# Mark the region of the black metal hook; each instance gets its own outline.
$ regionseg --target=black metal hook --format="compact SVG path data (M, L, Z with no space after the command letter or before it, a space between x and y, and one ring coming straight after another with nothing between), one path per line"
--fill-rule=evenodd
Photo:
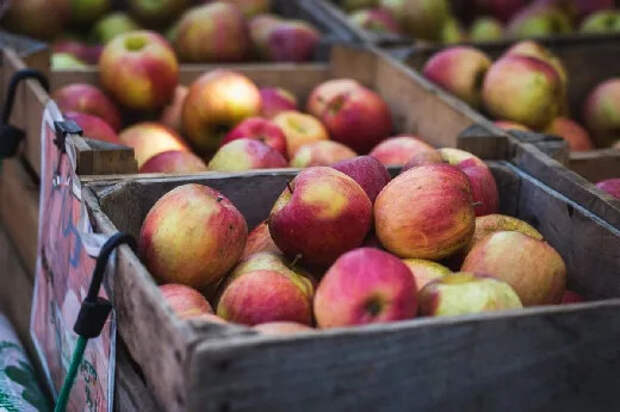
M14 103L17 87L22 80L33 79L38 80L42 87L49 92L49 83L44 74L37 70L33 69L22 69L15 72L11 78L8 88L7 94L3 108L1 120L3 124L7 124L11 115Z

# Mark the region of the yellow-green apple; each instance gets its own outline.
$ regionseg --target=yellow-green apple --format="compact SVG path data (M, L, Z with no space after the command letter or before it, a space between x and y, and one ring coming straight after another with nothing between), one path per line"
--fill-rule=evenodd
M80 112L97 116L106 121L116 132L121 128L121 118L120 113L114 103L98 88L89 84L83 83L74 83L56 90L52 95L52 98L63 112Z
M256 15L269 12L271 8L271 0L223 0L229 3L236 5L241 11L246 18L250 18Z
M327 266L344 252L360 246L369 230L372 216L372 203L360 185L347 175L329 167L312 167L302 171L289 183L277 200L272 209L269 218L269 230L276 245L289 257L300 256L303 262L318 266Z
M243 60L247 56L250 44L247 27L241 12L236 6L220 1L216 1L190 9L184 13L177 27L174 39L174 46L181 61L190 62L235 62Z
M421 151L414 154L403 166L401 171L405 171L418 166L430 164L440 163L444 162L439 151L435 150L431 151Z
M82 128L83 134L85 137L110 143L117 144L121 144L121 143L115 131L102 119L100 117L84 113L76 112L65 112L64 117L77 123Z
M545 133L559 136L566 140L571 151L583 151L592 150L594 147L588 132L576 122L570 119L563 117L556 117L550 124L545 131Z
M199 153L207 153L215 151L220 145L221 141L230 129L246 118L258 115L261 107L261 99L258 88L250 79L243 75L232 71L224 70L215 70L202 75L191 85L183 106L182 113L183 128L190 142Z
M431 1L419 0L380 0L379 5L390 12L397 20L403 29L416 38L420 38L430 40L437 40L439 36L441 28L450 15L450 3L446 0L435 0Z
M374 248L359 248L344 254L331 266L320 282L316 292L314 303L314 313L318 326L322 328L341 327L403 320L415 317L417 310L417 292L414 278L406 265L393 255Z
M376 93L362 86L358 86L349 90L334 94L323 102L323 110L317 113L312 113L320 119L327 129L331 139L344 144L361 154L366 154L376 145L389 136L392 131L392 119L390 109L385 101Z
M490 14L502 21L507 22L512 16L526 5L528 1L526 0L476 0L475 5L480 12Z
M491 41L500 40L503 38L503 26L501 22L493 17L484 16L476 19L472 24L469 31L469 39L473 42Z
M351 79L333 79L324 82L314 88L309 97L306 106L306 111L310 114L316 117L320 117L326 110L329 102L340 95L345 95L363 86L355 80Z
M507 32L510 36L518 38L527 38L539 36L546 36L571 32L572 28L569 16L566 15L561 8L550 5L540 5L532 4L515 15L511 20L507 28Z
M435 260L450 256L461 249L470 242L475 226L475 216L469 179L462 171L453 166L445 164L433 164L416 167L405 171L388 183L375 200L374 211L375 231L382 245L389 251L403 258L419 258Z
M413 274L418 292L431 282L441 278L452 273L450 269L438 263L429 260L421 259L403 259L403 264L404 262Z
M517 293L524 306L529 306L559 303L565 290L566 278L566 268L562 257L547 243L529 236L517 231L500 231L490 235L475 244L466 257L461 270L467 272L484 273L509 283Z
M288 167L288 162L278 151L256 139L243 138L234 140L222 146L214 155L208 165L209 170L218 171L242 171L254 169L283 168Z
M69 0L16 0L8 3L8 8L2 19L2 25L12 31L33 37L48 41L60 32L64 28L70 17L70 4Z
M551 65L537 58L520 55L508 55L495 62L487 72L483 83L482 98L485 106L489 113L495 117L520 123L532 128L543 128L553 120L560 112L563 104L564 90L560 76Z
M568 304L584 302L586 300L581 295L575 292L570 290L566 290L563 295L562 298L561 303L564 304Z
M182 130L182 110L184 102L190 89L187 86L177 85L171 103L163 108L159 122L180 133Z
M300 20L285 20L277 22L267 34L267 42L263 45L259 46L259 51L264 51L261 57L271 61L280 62L303 62L311 60L319 43L321 36L320 32L313 26L307 22Z
M190 0L128 0L127 3L128 8L131 14L136 17L139 21L150 27L160 27L175 19L189 4Z
M268 221L266 220L257 225L249 234L241 258L242 261L247 259L250 256L256 253L263 252L267 252L282 253L274 243L269 231Z
M377 6L379 0L340 0L340 6L346 11L353 11L366 8Z
M105 15L104 17L97 21L92 30L90 35L93 40L98 43L105 44L118 35L129 32L141 30L141 26L134 21L130 16L122 12L115 12Z
M260 324L253 327L253 329L263 334L270 335L289 335L301 333L315 332L315 329L307 325L295 322L279 321L274 322L269 322Z
M130 109L150 111L163 108L172 99L178 80L179 67L174 52L166 40L157 33L149 31L136 31L119 35L105 45L99 61L100 77L101 84L122 104Z
M620 13L616 10L604 10L597 12L590 15L581 23L579 31L583 33L612 33L620 31Z
M348 19L352 24L363 29L379 33L384 33L399 34L400 30L399 24L393 16L386 10L378 8L374 8L370 9L361 9L351 13Z
M426 285L419 293L420 314L426 316L453 316L512 309L519 309L523 307L519 297L513 288L507 282L488 276L465 272L460 272L447 275Z
M245 219L230 201L220 193L206 186L197 184L186 184L173 189L160 198L149 211L142 225L139 238L139 249L141 257L152 274L160 281L168 283L180 283L200 290L219 281L235 265L242 253L248 233Z
M159 289L163 296L166 302L177 316L182 319L194 318L206 314L212 314L213 310L211 306L204 296L197 290L186 285L170 283L159 286Z
M306 144L329 139L328 132L320 121L313 116L295 111L283 111L271 120L283 131L286 138L286 142L288 158L292 159L299 148Z
M607 147L611 145L616 141L620 139L620 77L616 77L607 80L598 85L588 96L585 102L583 112L583 116L586 125L596 145L600 147Z
M454 44L463 42L467 40L467 36L461 24L457 19L453 17L448 17L444 22L441 29L439 36L439 41L444 44Z
M66 53L62 53L54 52L50 57L50 67L54 70L75 70L86 69L89 67L87 63L79 58L72 54Z
M244 138L255 139L278 151L283 157L287 158L288 154L287 152L286 137L279 126L269 120L259 117L252 117L246 119L240 123L226 135L222 141L222 145L226 144L234 140Z
M401 166L408 162L413 157L421 153L428 152L437 152L434 148L418 137L414 136L403 135L386 139L373 148L369 155L375 158L387 166Z
M173 150L180 151L189 151L189 148L180 136L173 130L161 124L153 122L142 122L125 129L119 134L119 139L121 143L134 149L134 154L138 164L138 168L141 168L144 163L152 157L160 153Z
M162 152L151 157L139 168L139 173L192 173L206 171L207 167L201 158L190 152L185 150L171 150L169 151Z
M598 188L608 193L616 198L620 199L620 178L612 178L608 179L598 182L596 185Z
M499 194L495 180L489 168L482 160L470 153L459 149L451 148L441 148L439 151L444 161L457 167L467 175L471 186L473 200L475 204L475 211L477 216L497 213L499 209Z
M296 96L287 90L282 88L272 87L260 88L260 91L262 105L260 114L263 117L270 119L284 111L298 111L298 105Z
M527 131L531 131L531 129L524 125L512 121L504 120L498 120L494 122L494 125L504 130L510 130Z
M87 24L91 24L105 13L110 7L110 0L71 0L70 3L71 11L70 9L72 23L80 25Z
M340 143L328 140L324 140L300 146L295 155L290 162L290 166L296 168L305 168L315 166L329 166L339 161L350 159L358 155L348 147Z
M390 175L385 166L375 158L370 156L359 156L354 158L340 161L331 165L331 167L342 172L350 177L358 183L366 193L373 203L379 193L390 180Z
M479 107L481 103L481 89L485 75L492 63L490 58L486 54L475 48L467 46L455 46L443 50L433 55L424 66L423 73L425 77L442 88L450 92L474 107Z

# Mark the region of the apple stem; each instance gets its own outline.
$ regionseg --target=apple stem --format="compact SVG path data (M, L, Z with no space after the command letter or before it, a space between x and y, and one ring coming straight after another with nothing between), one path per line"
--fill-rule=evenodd
M217 202L219 203L223 201L223 197L222 195L218 195L216 199Z
M289 180L287 183L287 187L290 193L293 194L293 190L291 186L291 182Z
M298 261L302 258L302 254L297 254L291 263L290 266L291 269L294 268Z

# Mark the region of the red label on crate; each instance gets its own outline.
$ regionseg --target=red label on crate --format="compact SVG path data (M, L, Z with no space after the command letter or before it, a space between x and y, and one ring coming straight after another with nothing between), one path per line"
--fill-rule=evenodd
M95 264L95 258L104 240L94 234L81 198L81 185L75 171L75 149L70 138L65 141L66 153L62 154L55 144L54 122L63 120L56 105L50 101L44 113L41 131L41 176L38 251L30 330L39 355L43 363L51 391L56 398L69 366L77 338L73 328L81 303L86 296ZM69 400L68 410L93 411L112 411L115 358L115 315L113 311L99 338L89 340ZM106 297L106 292L102 291L101 296Z

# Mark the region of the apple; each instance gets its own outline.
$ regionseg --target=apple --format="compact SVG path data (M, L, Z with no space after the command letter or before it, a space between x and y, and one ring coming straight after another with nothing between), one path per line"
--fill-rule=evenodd
M374 202L378 194L390 180L390 175L385 166L375 158L370 156L359 156L353 158L340 161L331 165L331 167L347 175L357 182L367 194L372 203Z
M242 261L247 259L250 256L256 253L263 252L267 252L282 253L274 243L269 231L268 221L266 220L258 225L249 233L244 250L241 257Z
M427 316L453 316L511 309L518 309L523 307L519 297L508 283L491 277L465 272L450 274L430 283L419 292L420 314Z
M606 147L610 146L620 139L620 77L616 77L607 80L599 84L588 96L585 102L583 112L583 117L586 125L591 134L595 144L599 147Z
M247 56L250 44L247 27L242 14L236 6L222 1L217 1L192 8L185 12L178 24L174 38L174 47L181 61L188 62L235 62L242 61Z
M261 56L265 56L269 53L268 46L268 42L270 34L275 26L282 21L281 17L274 14L265 13L252 17L248 22L248 30L250 39L255 53Z
M492 64L491 60L486 54L475 48L467 46L457 46L447 48L433 55L426 63L423 70L423 75L432 82L463 100L473 107L478 108L481 103L481 91L484 78L487 71Z
M317 289L314 302L314 313L318 326L322 328L341 327L402 320L414 318L417 310L417 295L415 281L408 267L394 256L374 248L359 248L342 255L329 269L322 279Z
M183 129L194 148L201 154L215 151L220 145L221 141L229 130L245 119L259 114L261 105L261 99L258 88L250 79L243 75L232 71L218 69L201 75L190 87L189 92L183 105L182 114Z
M189 91L188 87L181 85L177 85L171 102L162 111L159 122L172 129L180 133L182 130L182 110L185 99Z
M510 284L517 293L524 306L529 306L559 303L565 290L566 278L566 268L562 257L547 243L529 236L517 231L500 231L487 236L475 244L466 257L461 269L461 271L487 274Z
M467 40L467 36L463 28L460 23L457 19L453 17L448 17L444 22L439 35L439 40L444 44L454 44L463 42Z
M445 0L422 1L418 0L379 0L380 7L389 11L397 20L403 29L409 33L412 37L430 40L438 40L441 28L450 15L450 6L449 1Z
M366 154L377 144L389 136L393 127L390 109L384 100L376 93L362 86L357 86L348 89L344 88L338 93L325 93L321 91L323 85L319 85L312 93L310 99L314 99L313 95L325 96L329 99L322 102L322 110L317 112L309 111L323 122L329 133L331 139L344 144L359 153ZM309 101L308 108L313 106Z
M261 29L258 36L256 30L250 30L253 42L256 46L260 57L266 60L278 62L304 62L312 59L321 37L320 32L314 27L305 21L299 20L280 20Z
M493 122L495 126L501 129L506 130L531 131L531 129L526 126L519 123L514 122L506 120L499 120Z
M201 159L189 151L181 150L171 150L156 154L143 163L139 170L139 173L193 173L206 171L207 167Z
M403 135L387 139L375 146L369 154L387 166L401 166L408 162L413 157L421 153L429 152L433 153L437 151L431 146L416 136Z
M102 50L102 45L89 45L81 41L68 39L55 40L52 46L52 50L54 54L59 53L67 53L72 55L86 64L97 64Z
M608 179L598 182L596 185L598 188L608 193L614 197L620 200L620 178L612 178Z
M120 145L121 143L115 131L102 119L100 117L84 113L68 111L64 113L64 117L77 123L82 128L83 136L89 138L106 142Z
M280 127L286 138L286 142L288 158L292 159L299 148L306 144L329 139L328 132L320 121L313 116L294 111L284 111L272 119L273 123Z
M487 13L504 22L509 21L512 16L526 5L528 1L526 0L476 0L475 5L482 13Z
M86 69L89 67L88 64L72 54L66 53L52 53L50 60L50 67L54 70L75 70Z
M431 164L442 163L443 161L441 154L436 150L431 151L423 151L415 153L402 167L401 171L405 171L410 169L414 167Z
M592 13L602 10L609 9L614 9L615 5L614 0L573 0L573 3L577 11L579 19Z
M550 124L545 131L545 133L559 136L566 140L571 151L583 151L592 150L594 147L590 137L586 130L573 120L563 117L556 117Z
M127 5L128 9L132 15L149 27L160 27L175 19L189 4L191 0L128 0Z
M352 178L330 167L312 167L302 171L289 183L277 200L272 209L269 218L269 230L276 245L289 257L295 257L299 255L303 262L318 266L327 266L343 253L361 245L370 228L372 213L372 204L363 189Z
M200 290L219 281L235 265L242 253L247 236L247 225L242 215L228 199L218 192L206 186L197 184L186 184L173 189L160 198L149 211L142 225L139 238L139 252L145 264L156 279L168 283L180 283Z
M51 97L57 104L61 111L66 112L75 111L98 116L108 123L117 132L121 126L121 116L115 104L98 88L89 84L81 83L74 83L55 90Z
M427 284L452 273L450 269L438 263L429 260L421 259L404 259L403 261L413 274L418 292L424 288Z
M469 31L469 39L473 42L481 42L501 40L503 37L503 33L504 29L502 23L498 20L492 17L478 17L472 24Z
M2 19L2 25L10 30L18 33L48 41L58 34L67 24L70 17L70 0L17 0L9 3L6 11Z
M250 18L256 15L269 12L271 8L271 0L223 0L229 3L236 5L241 11L246 18Z
M547 126L559 113L563 103L564 91L561 78L555 69L547 63L534 57L519 55L508 55L495 62L488 71L483 83L482 98L486 109L495 117L516 122L535 129Z
M474 234L470 245L473 245L480 241L487 236L496 232L503 231L516 231L533 238L537 240L543 240L543 236L532 226L526 222L517 218L511 216L499 214L490 214L488 215L476 217Z
M71 0L70 2L71 12L71 21L79 25L91 24L105 13L110 7L110 0Z
M338 3L344 10L349 12L357 10L376 6L378 4L378 0L342 0Z
M470 183L472 192L472 197L475 204L475 210L476 216L480 216L499 212L499 192L494 178L489 168L482 160L470 153L459 149L451 148L438 149L442 158L446 162L457 167L466 174Z
M210 304L202 294L193 288L180 284L172 284L159 285L159 289L168 305L179 318L184 319L194 318L204 314L212 314L213 310Z
M279 321L274 322L270 322L259 324L254 326L253 329L263 334L270 335L291 335L301 333L306 333L315 331L312 327L299 323L295 322Z
M256 139L243 138L234 140L222 146L215 154L208 165L209 170L218 171L242 171L254 169L283 168L288 167L288 162L278 151Z
M518 38L526 38L568 33L572 31L570 19L559 7L532 4L530 7L525 8L512 18L507 28L507 33L511 36Z
M603 10L589 15L581 24L579 30L582 33L612 33L620 31L620 13L616 10Z
M298 111L298 106L297 99L294 94L282 88L272 87L266 87L259 90L261 97L262 105L260 115L265 118L270 119L284 111Z
M313 166L329 166L339 161L350 159L358 156L355 152L346 146L340 143L328 140L324 140L307 144L300 147L290 162L290 166L296 168L305 168Z
M348 19L350 23L362 29L378 33L384 33L399 34L400 30L399 24L396 20L388 11L378 8L374 8L372 9L361 9L354 12L349 15Z
M566 304L579 303L583 302L586 300L581 295L575 292L570 290L566 290L563 295L561 301L562 304Z
M313 89L307 101L306 110L308 113L316 117L320 117L327 109L329 102L340 95L346 95L354 90L363 86L355 80L351 79L332 79L322 83Z
M100 79L102 85L122 104L128 108L136 110L151 111L162 108L172 99L178 80L179 67L174 52L166 40L157 33L148 31L136 31L119 35L105 45L99 61Z
M288 155L287 150L286 137L279 126L266 119L258 117L252 117L246 119L240 123L226 135L222 141L222 145L226 144L234 140L244 138L248 138L257 140L263 143L277 151L286 159Z
M218 316L214 314L210 313L205 313L207 314L202 314L191 319L207 322L209 323L224 324L229 323L225 321L225 320Z
M123 130L119 135L119 139L121 143L134 149L134 154L138 164L139 169L152 157L160 153L168 151L189 151L188 146L178 134L173 130L161 124L153 122L143 122L134 125Z
M105 44L118 35L129 32L141 30L141 26L134 21L130 16L122 12L116 12L105 15L104 17L97 21L91 31L91 38L98 43Z

